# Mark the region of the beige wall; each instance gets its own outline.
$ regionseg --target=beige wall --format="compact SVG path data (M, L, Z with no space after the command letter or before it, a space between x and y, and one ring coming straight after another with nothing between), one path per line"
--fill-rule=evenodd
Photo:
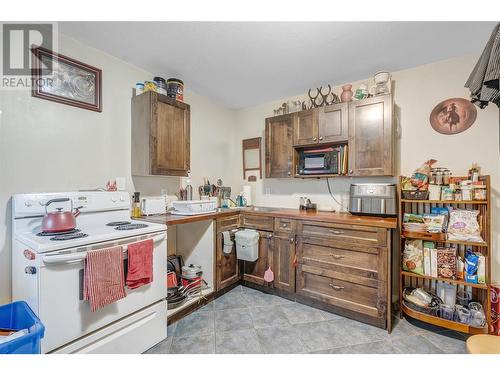
M10 197L16 193L71 190L103 186L106 180L120 176L126 177L128 191L140 190L143 194L157 194L165 186L171 194L179 187L180 179L155 177L130 178L130 89L135 82L151 78L152 74L63 36L58 44L62 53L101 68L103 72L103 113L97 113L34 98L27 92L0 92L0 305L10 300ZM439 101L452 97L468 97L463 85L478 56L466 56L461 58L445 61L393 73L395 85L394 98L398 120L397 165L398 173L408 174L425 160L432 157L439 160L441 165L449 167L457 174L464 174L472 161L476 161L483 167L483 171L492 175L493 199L493 250L500 241L500 222L497 218L500 211L500 170L498 122L498 109L492 106L478 112L476 123L464 133L453 136L443 136L433 131L428 122L429 113ZM284 100L279 100L255 107L235 111L227 109L205 98L190 92L188 87L185 101L191 104L192 114L191 150L193 186L195 190L205 176L214 181L219 177L237 193L241 188L241 139L264 135L264 121ZM254 204L282 207L297 207L299 197L306 195L319 204L321 209L342 209L328 194L325 180L266 179L252 183ZM342 205L347 206L348 187L352 181L393 181L389 178L364 179L338 178L330 180L334 195ZM494 250L493 265L495 281L500 282L500 254Z
M441 135L433 130L429 123L429 114L437 103L445 99L455 97L468 97L468 92L463 86L477 59L478 55L469 55L463 57L439 62L393 73L394 87L394 102L396 107L398 135L397 146L397 174L409 174L423 162L430 158L438 159L440 165L448 167L457 175L465 175L472 162L477 162L482 168L483 173L491 175L492 189L493 253L492 265L494 281L500 282L500 252L495 250L500 240L500 198L499 112L497 107L492 105L483 110L478 110L477 120L471 128L460 134L452 136ZM288 207L297 207L300 196L306 195L319 204L322 209L341 209L329 195L325 180L275 179L265 179L251 184L253 188L253 197L255 204ZM255 107L242 109L237 114L238 129L236 142L241 146L241 139L259 136L264 136L264 118L272 115L274 109L284 102L286 98ZM372 179L345 178L330 179L334 195L341 204L347 205L348 190L351 182L358 181L392 181L386 178ZM237 152L237 156L241 166L241 152ZM341 91L339 84L335 89L339 95ZM297 98L304 99L305 95Z
M127 190L132 191L136 189L145 194L159 194L161 188L166 187L171 194L179 188L180 178L130 178L130 105L131 89L137 82L152 78L152 74L102 52L86 46L62 35L58 46L61 53L103 69L103 113L98 113L31 97L28 91L0 91L0 305L9 301L11 294L10 197L16 193L64 191L88 188L103 187L107 180L122 176L127 178ZM188 87L185 101L192 105L192 134L191 138L193 179L197 185L204 175L213 179L220 177L232 184L231 161L227 156L233 154L234 113L205 98L190 92Z

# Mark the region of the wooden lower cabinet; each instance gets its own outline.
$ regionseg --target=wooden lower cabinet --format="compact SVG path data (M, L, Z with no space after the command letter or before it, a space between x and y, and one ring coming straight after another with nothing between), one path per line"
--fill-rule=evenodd
M239 266L236 254L236 245L233 240L233 248L230 254L225 254L223 250L223 231L237 229L239 225L239 215L234 215L217 219L216 226L216 290L218 291L239 281L240 277Z
M259 231L260 236L259 243L259 258L254 262L242 261L242 275L243 280L263 286L267 286L267 283L264 279L264 274L268 267L272 267L273 261L273 233L271 232Z
M242 214L239 218L231 216L217 220L217 247L216 251L217 289L218 291L242 280L270 292L377 326L391 330L390 268L391 230L367 226L340 224L334 223ZM254 262L238 261L235 247L230 254L224 254L222 229L229 230L248 227L253 228L265 228L269 230L259 230L259 258ZM264 274L269 266L274 271L274 281L270 289L264 279Z
M388 249L390 249L390 230L359 226L346 226L342 228L334 227L335 234L325 228L325 223L304 223L299 229L297 240L297 253L298 261L296 287L296 293L298 297L317 302L340 314L390 330L391 326L390 315L390 262Z
M295 244L295 234L279 233L274 233L273 250L273 260L274 282L274 288L282 291L291 293L295 292L295 269L294 265L296 245Z

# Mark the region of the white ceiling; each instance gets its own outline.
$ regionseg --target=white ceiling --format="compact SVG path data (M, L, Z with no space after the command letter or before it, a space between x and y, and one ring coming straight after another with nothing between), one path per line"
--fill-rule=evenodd
M181 78L188 89L216 100L230 108L246 107L306 92L308 88L328 83L339 84L366 78L381 69L394 71L482 50L494 26L493 22L268 22L223 23L217 22L63 22L58 26L61 32L160 76Z

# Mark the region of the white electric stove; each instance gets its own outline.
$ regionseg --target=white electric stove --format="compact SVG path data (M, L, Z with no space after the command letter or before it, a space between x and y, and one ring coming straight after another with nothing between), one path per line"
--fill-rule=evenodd
M42 352L69 353L141 353L166 338L166 286L167 258L166 225L130 220L130 195L125 192L107 192L94 191L39 194L20 194L12 197L12 288L13 300L25 300L39 317L46 328L45 336L42 342ZM154 239L153 272L153 283L133 290L126 289L127 297L92 313L88 303L82 299L84 262L87 251L119 245L123 246L125 263L127 245L148 238ZM41 224L47 200L57 198L71 198L74 207L81 207L76 230L54 235L41 232ZM56 206L69 210L71 202L63 202Z

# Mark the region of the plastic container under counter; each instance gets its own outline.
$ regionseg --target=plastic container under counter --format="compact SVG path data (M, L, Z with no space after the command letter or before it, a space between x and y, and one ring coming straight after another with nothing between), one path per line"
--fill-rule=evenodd
M236 249L237 259L253 262L257 260L259 256L259 242L260 234L255 230L249 229L246 229L235 232Z

